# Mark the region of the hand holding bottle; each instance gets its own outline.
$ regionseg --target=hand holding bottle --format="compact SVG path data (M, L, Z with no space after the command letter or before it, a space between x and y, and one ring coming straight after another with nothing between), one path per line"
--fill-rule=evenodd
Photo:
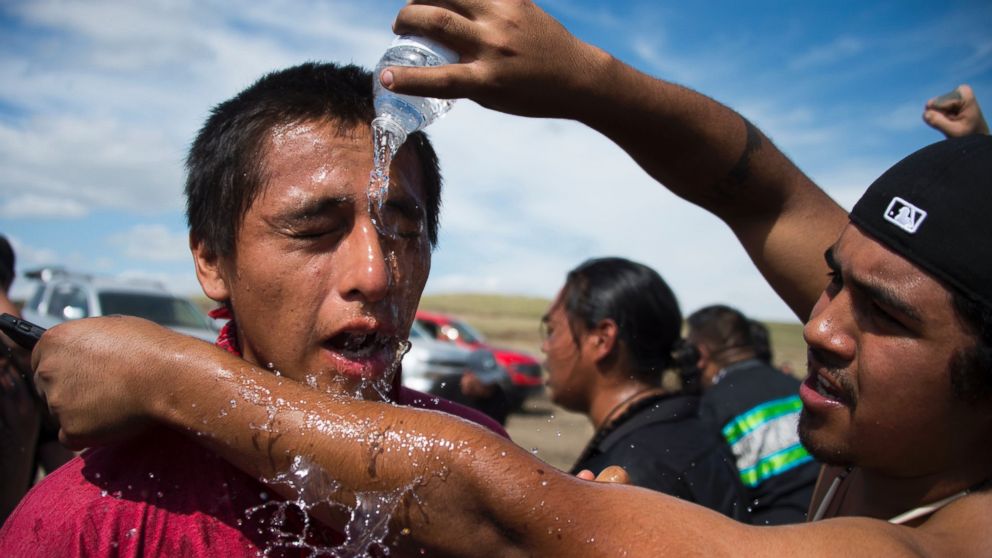
M589 97L604 85L597 80L603 62L612 59L602 51L577 39L556 20L530 2L454 0L440 2L428 0L409 4L400 11L394 24L397 33L411 33L432 38L458 51L461 57L460 63L440 67L411 69L397 67L376 74L389 89L407 94L447 98L469 98L488 108L519 115L575 118L595 102Z

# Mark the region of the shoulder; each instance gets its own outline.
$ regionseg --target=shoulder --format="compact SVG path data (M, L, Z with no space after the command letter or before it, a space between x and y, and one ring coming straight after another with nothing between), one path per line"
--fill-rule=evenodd
M478 424L508 439L509 435L503 427L495 420L479 411L437 396L427 394L401 386L398 393L397 404L424 409L441 411Z
M921 546L928 549L933 556L981 557L992 556L992 490L987 489L972 494L948 505L934 513L930 518L917 529Z

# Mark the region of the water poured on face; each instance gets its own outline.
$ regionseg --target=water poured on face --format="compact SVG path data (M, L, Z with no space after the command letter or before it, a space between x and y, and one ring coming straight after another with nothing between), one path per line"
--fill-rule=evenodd
M368 190L368 201L369 213L379 234L392 238L396 233L387 223L384 208L389 192L390 180L389 171L392 159L399 147L399 141L393 133L379 125L372 124L373 152L373 168L370 174L370 180Z

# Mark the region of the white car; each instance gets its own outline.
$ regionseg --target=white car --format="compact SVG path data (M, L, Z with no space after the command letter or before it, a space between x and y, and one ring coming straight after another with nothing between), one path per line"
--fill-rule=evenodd
M44 328L48 328L67 320L106 315L125 315L141 317L182 333L212 342L216 340L218 331L212 321L188 299L173 294L158 282L92 276L68 272L60 269L47 268L26 274L36 285L34 293L25 303L22 312L23 318Z
M402 360L402 384L408 388L442 397L478 409L503 423L509 410L509 402L507 394L511 392L512 386L508 372L498 363L490 349L470 349L437 340L419 324L415 322L409 336L411 347ZM481 383L498 389L490 390L490 394L480 399L464 396L461 387L462 375L470 371Z

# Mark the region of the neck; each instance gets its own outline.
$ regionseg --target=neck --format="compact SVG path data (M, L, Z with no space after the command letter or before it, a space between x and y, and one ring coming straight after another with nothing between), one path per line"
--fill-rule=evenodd
M661 387L646 382L636 381L629 381L613 385L599 390L590 407L589 418L595 428L600 429L619 416L632 404L645 397L662 391Z
M839 510L839 515L858 515L887 520L918 507L933 503L966 490L973 489L992 478L987 467L968 466L959 471L943 472L911 478L895 477L875 471L855 468L851 475L849 490ZM917 523L926 519L922 518Z

